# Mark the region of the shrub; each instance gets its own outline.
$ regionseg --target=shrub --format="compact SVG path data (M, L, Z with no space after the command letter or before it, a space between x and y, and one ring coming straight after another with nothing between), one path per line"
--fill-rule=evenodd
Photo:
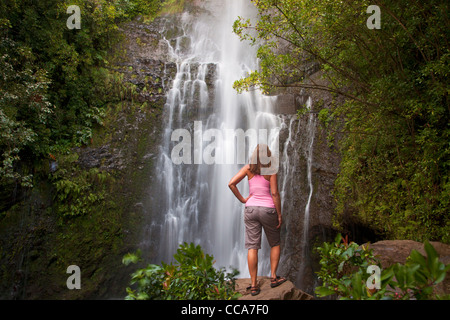
M370 289L366 285L371 274L367 269L371 264L380 267L380 263L375 257L372 250L347 240L338 235L333 243L325 243L320 247L316 248L320 256L321 269L317 274L323 283L314 290L319 297L336 296L340 299L373 300L377 299L390 300L405 300L414 299L419 300L442 299L450 299L450 295L441 296L436 294L435 286L443 281L450 267L439 261L439 256L431 244L427 241L423 244L427 255L426 258L416 250L412 251L405 264L397 263L380 272L379 289Z
M176 263L167 264L163 262L161 266L153 264L149 264L146 268L139 269L131 275L131 285L137 285L137 289L133 290L128 286L126 300L222 300L235 299L239 296L235 290L235 277L238 273L236 269L230 273L226 273L224 269L216 269L212 266L214 265L213 256L204 253L201 247L198 245L183 243L179 248L174 256ZM128 254L123 257L123 263L126 265L140 261L140 251L135 254Z

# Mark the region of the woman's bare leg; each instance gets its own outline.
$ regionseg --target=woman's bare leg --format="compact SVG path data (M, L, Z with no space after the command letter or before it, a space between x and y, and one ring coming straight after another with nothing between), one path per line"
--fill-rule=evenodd
M280 247L279 245L271 248L270 253L271 274L271 279L276 278L276 273L278 266L280 258Z
M258 249L249 249L248 252L248 266L251 279L251 286L255 287L257 285L257 281L258 261Z

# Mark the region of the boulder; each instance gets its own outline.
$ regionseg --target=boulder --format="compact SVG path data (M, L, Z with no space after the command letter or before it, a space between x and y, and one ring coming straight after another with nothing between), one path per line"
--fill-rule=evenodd
M381 263L383 268L386 268L393 264L398 263L405 263L406 259L410 254L412 250L418 250L422 255L426 256L423 243L418 242L410 240L385 240L383 241L379 241L369 245L370 248L374 250L374 254L378 257ZM445 244L438 242L429 242L436 250L440 257L440 261L446 264L450 264L450 245Z
M385 240L369 244L369 248L373 249L374 254L380 261L382 268L387 268L392 265L397 263L404 264L407 258L410 254L412 250L416 250L423 255L426 256L423 243L410 240ZM450 245L439 242L429 242L431 244L439 255L439 260L445 264L450 264ZM439 283L436 288L436 293L441 295L446 294L450 294L450 277L448 273L443 282Z
M261 292L256 296L252 296L250 290L247 290L251 283L250 278L236 279L236 290L242 295L238 300L310 300L314 298L306 293L295 287L293 283L289 280L275 288L271 288L270 283L270 277L258 277L258 281L260 288Z

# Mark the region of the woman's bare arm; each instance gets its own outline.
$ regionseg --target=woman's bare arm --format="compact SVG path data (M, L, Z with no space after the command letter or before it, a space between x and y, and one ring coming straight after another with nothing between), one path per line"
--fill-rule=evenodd
M278 220L279 224L278 224L277 228L280 228L282 223L281 206L281 198L278 190L277 179L277 174L273 174L270 178L270 187L272 198L274 202L275 206L278 216Z
M237 187L237 185L241 180L247 176L248 169L248 165L246 165L232 178L228 184L228 186L239 201L246 204L247 200L252 196L250 195L246 198L243 197Z

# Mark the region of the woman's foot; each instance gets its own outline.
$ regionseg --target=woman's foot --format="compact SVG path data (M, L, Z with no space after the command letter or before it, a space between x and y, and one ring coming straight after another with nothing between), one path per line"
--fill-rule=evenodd
M260 289L258 285L256 286L251 286L250 289L251 295L254 296L258 295L260 293Z
M271 279L271 287L274 288L278 286L287 281L287 279L286 278L277 276L278 277L272 278Z

